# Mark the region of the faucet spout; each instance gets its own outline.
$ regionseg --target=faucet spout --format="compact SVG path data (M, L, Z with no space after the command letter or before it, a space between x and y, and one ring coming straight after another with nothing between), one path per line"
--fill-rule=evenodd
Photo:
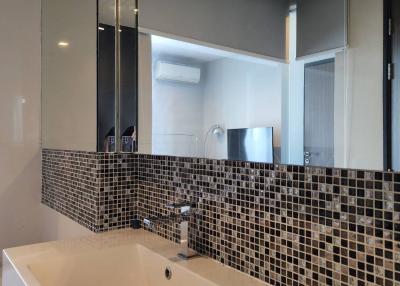
M179 209L182 216L187 218L188 219L183 219L180 223L180 242L181 248L179 254L178 252L178 256L184 259L188 259L194 257L198 255L197 252L189 247L189 222L190 216L192 212L192 209L196 207L195 205L190 202L186 201L181 201L179 202L167 205L168 208L177 209Z
M198 255L198 253L194 250L189 247L189 222L187 221L182 221L180 224L180 233L181 231L180 240L180 244L181 248L179 252L178 251L178 256L184 259L189 259Z
M180 215L172 214L168 217L148 218L144 218L143 222L144 226L149 229L154 230L154 225L157 223L165 223L173 221L179 222L180 238L180 245L181 247L177 255L183 259L188 259L197 256L198 254L197 252L189 247L189 220L192 213L192 209L195 208L195 205L189 202L183 201L179 202L166 205L167 208L172 209L180 209Z

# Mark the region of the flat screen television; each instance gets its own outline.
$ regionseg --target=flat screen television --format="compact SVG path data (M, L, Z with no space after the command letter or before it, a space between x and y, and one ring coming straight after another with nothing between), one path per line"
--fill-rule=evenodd
M234 160L247 161L259 162L268 163L273 163L273 157L274 153L273 146L273 127L258 127L255 128L228 129L228 138L227 142L228 146L228 159Z

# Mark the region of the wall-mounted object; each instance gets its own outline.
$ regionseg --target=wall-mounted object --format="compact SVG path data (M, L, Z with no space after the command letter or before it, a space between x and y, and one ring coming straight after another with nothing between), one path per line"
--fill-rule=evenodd
M201 68L177 64L165 62L158 62L156 68L156 79L161 80L172 81L184 83L197 84L200 82L201 76Z
M97 9L95 0L89 1L73 0L69 1L59 0L42 0L42 7L42 125L42 146L47 148L92 151L96 150L96 137L97 123L96 119L97 109L96 105L97 87L96 73L97 61Z
M348 4L348 0L297 0L297 57L299 58L319 53L323 53L332 50L343 49L347 44L347 30Z
M139 7L140 15L139 28L145 32L157 31L169 35L174 35L184 39L190 39L208 44L212 46L218 46L275 59L285 60L285 20L288 10L288 1L272 0L200 0L139 0Z
M43 0L42 5L42 138L42 144L44 148L90 151L110 152L121 151L124 147L122 135L133 128L137 128L137 10L137 4L135 0L122 1L118 0L65 1L61 0ZM137 144L131 144L129 150Z
M248 161L268 163L274 163L273 138L273 127L258 127L256 128L228 129L228 159L235 160Z

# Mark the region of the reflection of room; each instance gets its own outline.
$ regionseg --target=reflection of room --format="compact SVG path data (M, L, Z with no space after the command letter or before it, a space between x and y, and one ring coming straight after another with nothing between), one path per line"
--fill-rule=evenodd
M341 18L335 16L336 30L329 33L337 36L306 46L311 43L300 36L313 34L301 28L302 22L297 19L305 10L300 11L294 6L286 20L286 55L279 55L272 52L259 53L245 45L246 41L238 41L223 37L194 40L184 31L179 31L175 34L159 32L154 22L142 23L145 27L139 37L139 138L139 152L168 155L204 157L220 159L229 158L229 130L241 128L273 128L273 157L275 163L321 166L381 169L383 165L382 106L381 91L382 77L381 62L382 54L381 4L374 1L353 0L349 7L351 16L347 24L347 36ZM243 38L250 36L242 31L234 35ZM371 33L365 33L365 24L371 27ZM218 127L224 131L214 134L213 130ZM268 42L265 47L274 48L274 43ZM196 30L196 37L203 38L203 34ZM233 48L227 47L233 42L237 45ZM343 17L343 11L336 11ZM309 19L303 14L303 21ZM248 38L249 42L257 40Z
M242 55L161 37L152 36L153 64L152 103L152 153L157 154L165 154L185 156L203 156L215 158L228 158L227 141L227 132L207 134L212 126L219 125L224 130L241 128L274 127L274 138L275 154L279 154L280 144L282 80L284 69L284 64ZM190 82L190 76L183 66L198 69L198 82ZM165 62L175 64L168 70L159 72Z
M289 91L283 101L288 120L283 122L282 141L288 143L282 145L282 162L292 164L306 164L307 140L307 135L315 149L327 148L326 144L320 145L328 135L328 130L332 139L330 145L332 157L329 161L312 161L313 157L318 157L319 151L311 151L311 160L309 165L320 166L331 166L349 168L368 168L383 169L383 141L382 128L383 124L382 105L382 45L383 39L382 16L383 2L371 0L351 0L349 4L349 14L347 32L347 45L341 48L328 50L299 58L298 51L295 45L290 44L289 85ZM316 90L320 90L319 94L327 91L329 84L321 85L330 76L325 72L320 72L314 81L305 79L306 70L305 66L323 61L329 59L333 59L333 93L333 104L330 108L333 117L328 121L322 113L323 108L317 105L315 100L311 101L310 109L315 110L314 115L321 113L319 120L314 117L314 121L325 121L326 127L320 126L322 131L309 133L306 129L308 124L304 121L309 114L307 110L307 93L305 87L313 83ZM296 12L291 12L290 17L290 41L298 44L296 32ZM312 131L317 126L311 126Z
M99 20L98 35L97 66L98 72L97 91L98 89L97 104L97 137L97 150L104 152L115 151L116 146L115 133L116 116L114 111L116 102L115 93L115 9L115 1L111 0L99 0L99 9L98 22ZM136 56L133 52L136 48L136 39L135 18L130 15L135 10L134 2L130 1L124 1L120 3L122 10L120 17L121 24L119 28L120 63L119 66L120 77L119 92L120 96L119 103L120 117L119 126L121 138L121 150L127 152L131 152L134 146L132 141L135 135L136 117L136 113L131 111L137 109L136 88Z

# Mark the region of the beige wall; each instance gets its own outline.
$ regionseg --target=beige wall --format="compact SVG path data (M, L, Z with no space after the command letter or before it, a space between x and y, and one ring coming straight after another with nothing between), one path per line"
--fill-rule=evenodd
M0 36L2 40L0 46L0 187L0 249L25 244L86 234L90 232L82 227L40 204L41 176L40 145L40 19L40 0L3 0L0 5Z
M139 111L138 146L138 153L151 154L152 150L152 59L151 36L141 33L139 35L139 98L138 100L139 104L138 113Z
M40 139L40 28L38 24L40 13L40 0L7 0L1 2L0 15L0 36L2 40L0 47L0 182L0 248L37 241L41 238L40 219L41 214L40 205L40 151L39 147Z
M42 94L43 98L42 105L42 135L43 147L48 148L87 151L96 151L97 109L96 64L97 58L96 37L97 33L96 0L83 1L79 0L42 0L42 41L43 45L42 72ZM66 47L58 46L59 41L67 42L70 46Z
M349 0L348 46L344 51L327 57L335 56L335 92L334 147L335 159L334 166L341 168L354 168L383 170L383 109L382 104L383 60L383 0ZM286 139L289 145L287 162L301 164L303 155L301 151L303 138L302 129L297 124L302 122L303 102L295 99L302 97L303 86L304 82L302 71L303 67L301 62L295 62L291 67L290 97L287 104L290 109L287 116L290 116ZM298 120L292 120L296 115Z
M340 167L357 168L363 168L381 170L383 167L383 110L382 106L383 60L383 0L350 0L349 47L345 55L347 78L347 89L345 101L345 119L347 128L345 136L345 164Z

